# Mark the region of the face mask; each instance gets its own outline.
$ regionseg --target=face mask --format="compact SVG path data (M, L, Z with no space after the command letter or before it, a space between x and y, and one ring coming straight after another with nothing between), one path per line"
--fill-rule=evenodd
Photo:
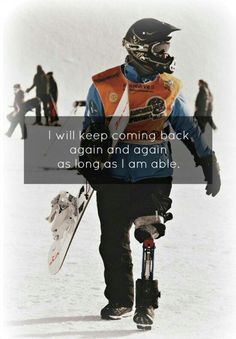
M148 44L132 43L128 42L124 38L123 43L130 55L135 59L138 64L143 64L143 67L148 67L154 71L152 72L159 73L164 73L162 72L170 73L174 73L176 63L174 57L172 57L167 53L170 47L170 43L168 41L156 42Z

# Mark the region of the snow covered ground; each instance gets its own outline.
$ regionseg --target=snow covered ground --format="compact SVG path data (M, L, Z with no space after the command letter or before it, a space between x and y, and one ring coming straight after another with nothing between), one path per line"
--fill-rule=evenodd
M61 114L69 114L73 100L85 98L91 74L122 62L125 55L120 42L128 27L136 20L143 17L155 17L181 27L182 31L174 34L172 52L177 56L179 67L176 75L183 80L185 95L192 109L197 89L197 79L202 78L208 81L215 97L214 116L218 129L214 135L214 146L221 165L222 189L216 198L206 197L203 185L174 185L172 192L174 220L168 224L167 236L157 241L155 276L159 281L162 296L152 332L144 333L137 330L131 318L118 321L102 321L99 316L100 310L106 303L103 293L103 266L98 253L99 237L99 222L96 211L95 196L90 204L74 240L64 266L59 275L51 276L47 269L47 254L51 241L50 227L45 219L50 210L50 200L61 190L65 189L75 194L79 189L74 185L23 185L23 143L18 129L10 140L2 136L4 170L3 174L4 192L3 199L4 223L2 232L4 236L4 308L5 328L1 338L96 338L231 339L236 337L235 316L236 287L235 266L235 184L234 171L236 148L233 126L236 121L233 106L234 67L230 42L233 35L231 22L233 18L231 2L205 2L181 1L157 2L148 0L144 3L120 0L116 2L106 1L50 1L43 3L35 1L24 2L8 20L6 27L5 55L6 99L5 110L12 99L12 85L19 81L24 88L30 87L36 64L42 64L46 71L53 70L59 86L59 109ZM142 247L132 237L132 244L135 280L140 277Z

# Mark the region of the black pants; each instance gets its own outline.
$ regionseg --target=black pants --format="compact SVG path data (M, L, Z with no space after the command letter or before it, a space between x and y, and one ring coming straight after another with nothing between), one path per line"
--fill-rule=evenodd
M15 129L19 122L21 128L22 138L22 139L26 139L27 137L27 130L26 125L24 119L24 114L21 114L21 112L18 112L17 116L12 120L9 128L6 134L10 137L11 137Z
M98 212L101 224L101 241L99 249L104 264L105 272L104 270L106 288L105 289L105 295L109 302L116 303L126 306L132 306L134 298L134 286L132 268L132 260L130 246L130 239L129 232L133 221L138 217L148 215L154 215L157 209L155 197L160 197L160 192L163 197L169 197L172 184L172 177L159 178L148 180L144 180L138 183L127 183L105 184L101 186L97 193L97 200ZM165 210L169 209L170 205L167 206ZM169 200L171 205L171 198Z
M50 100L49 95L47 94L42 94L39 96L38 94L38 98L42 101L43 105L44 114L46 121L47 123L49 118L50 112L49 106ZM36 121L37 123L41 122L41 105L38 105L36 109Z
M11 122L11 124L6 134L10 137L11 137L15 129L19 122L21 128L22 136L23 139L27 138L27 130L25 122L25 114L29 111L35 108L37 112L37 110L40 106L40 100L37 98L33 98L24 102L21 107L19 112L18 112L16 116L15 116L10 120Z
M213 120L212 116L199 116L195 118L197 119L197 121L202 133L204 133L208 122L211 127L211 128L215 130L217 128Z

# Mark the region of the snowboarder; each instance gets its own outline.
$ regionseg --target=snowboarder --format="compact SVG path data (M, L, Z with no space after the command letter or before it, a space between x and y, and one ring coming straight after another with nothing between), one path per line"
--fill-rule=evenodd
M102 156L96 154L80 156L80 161L103 161L108 158L107 151L111 143L107 123L115 111L127 83L129 91L130 119L125 131L127 136L125 140L121 140L118 144L120 151L129 145L129 153L125 155L126 162L124 166L117 166L99 171L83 168L82 173L97 192L97 205L101 226L101 241L99 249L104 265L105 285L105 295L109 302L101 311L101 319L119 319L131 314L134 301L134 287L129 232L133 222L135 226L135 236L141 242L150 239L159 238L165 234L165 221L172 202L170 195L172 184L173 169L169 167L154 169L150 167L144 169L136 167L132 169L127 165L132 161L144 160L139 154L134 152L135 147L145 148L165 146L167 150L166 154L150 154L146 155L146 161L172 159L168 141L162 140L160 132L168 131L170 124L177 133L188 132L190 137L189 141L195 151L195 159L202 168L207 183L206 194L214 196L219 192L221 185L218 166L215 154L204 142L199 128L195 121L189 115L183 98L180 94L181 82L171 75L175 69L175 58L167 53L170 46L171 33L180 29L168 24L149 17L135 22L128 30L123 40L123 45L128 53L125 63L121 65L92 76L93 83L88 92L84 123L84 138L80 145L84 147L103 147ZM139 325L149 326L153 323L154 311L158 306L159 291L156 280L144 282L138 278L136 285L136 306L133 320ZM129 136L144 130L147 135L156 130L156 140L151 142L149 138L134 140ZM110 160L120 164L124 156L121 151L113 154ZM107 135L107 139L85 138L98 132Z
M20 124L22 135L22 139L24 139L26 135L26 127L24 121L24 119L19 119L20 115L19 112L24 102L24 92L21 88L21 86L20 84L16 84L13 86L14 96L14 101L13 106L14 110L6 116L11 123L10 127L6 133L7 136L11 137L12 134L14 130L18 123Z
M26 93L29 93L35 86L36 88L36 97L37 97L41 100L43 104L43 108L46 122L46 125L49 125L49 83L46 75L43 69L42 70L42 66L38 65L37 68L37 72L34 77L32 86L30 88L26 89ZM42 125L41 118L41 105L37 108L36 113L36 120L34 124Z
M14 131L18 124L19 122L21 129L22 135L21 139L26 139L27 137L27 128L25 122L25 117L26 113L34 109L38 110L40 105L40 99L36 97L37 98L33 98L21 103L21 104L16 106L18 110L13 112L15 114L10 114L10 117L8 114L8 118L11 123L9 128L6 134L9 137L11 137Z
M15 111L18 112L20 110L21 106L24 101L24 92L21 88L21 85L20 84L16 84L13 86L14 94L15 94L13 106Z
M204 80L200 79L198 82L199 87L199 91L196 98L195 105L195 112L194 114L197 120L202 132L205 132L205 129L208 122L214 131L216 127L216 126L212 118L213 102L213 96L210 90L208 85Z
M59 124L56 122L59 120L58 115L57 107L58 93L58 89L57 84L53 76L53 72L49 72L48 71L47 76L49 82L49 86L50 112L50 121L54 126L58 126Z

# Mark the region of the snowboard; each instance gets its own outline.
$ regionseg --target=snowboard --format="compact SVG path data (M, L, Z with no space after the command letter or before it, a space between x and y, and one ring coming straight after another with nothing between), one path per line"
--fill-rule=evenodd
M60 192L58 196L52 200L52 211L50 215L47 219L50 223L53 221L51 229L53 235L54 241L49 250L48 257L48 266L50 274L56 274L61 268L63 264L70 246L80 222L93 193L92 187L88 184L81 185L81 187L77 197L72 196L69 192Z
M75 197L68 192L62 191L51 201L51 213L47 219L52 225L51 229L54 241L49 250L48 257L48 266L50 274L55 274L59 272L65 260L72 241L86 209L93 194L93 188L88 184L83 184L80 189L77 197ZM116 133L120 134L124 131L129 121L129 113L128 87L126 84L126 87L118 105L110 121L109 126L110 134ZM112 147L115 147L118 141L113 139Z

